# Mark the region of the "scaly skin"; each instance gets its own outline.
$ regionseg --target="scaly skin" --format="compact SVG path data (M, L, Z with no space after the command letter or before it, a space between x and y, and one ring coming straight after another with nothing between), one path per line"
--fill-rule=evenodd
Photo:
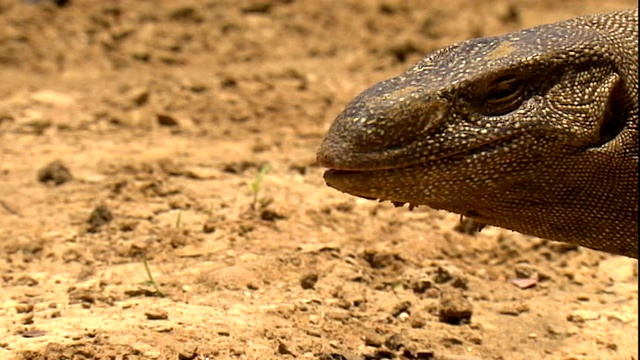
M552 240L574 243L590 248L638 258L638 10L633 9L581 17L498 36L473 39L433 52L403 74L374 85L352 100L334 122L318 150L318 163L329 169L324 176L329 186L356 196L442 209L469 217L477 221Z

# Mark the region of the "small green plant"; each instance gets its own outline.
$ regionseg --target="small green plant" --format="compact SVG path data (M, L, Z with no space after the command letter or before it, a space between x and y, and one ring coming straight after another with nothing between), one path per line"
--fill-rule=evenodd
M164 297L165 295L160 289L151 272L146 255L143 252L142 257L142 262L146 272L148 279L145 284L152 286L156 292L157 296ZM181 211L179 211L176 218L175 225L175 229L180 229L182 225Z
M148 277L148 279L145 283L151 285L155 290L157 295L164 298L165 294L159 289L159 287L157 283L154 279L149 267L147 259L145 255L142 256L142 261L146 272Z
M264 164L256 175L253 182L249 185L253 196L252 198L251 209L254 210L258 208L258 207L263 208L267 206L271 203L272 199L263 197L259 197L261 186L265 176L271 168L270 164Z
M176 219L175 228L178 229L180 228L182 224L181 221L181 211L178 211L177 217Z

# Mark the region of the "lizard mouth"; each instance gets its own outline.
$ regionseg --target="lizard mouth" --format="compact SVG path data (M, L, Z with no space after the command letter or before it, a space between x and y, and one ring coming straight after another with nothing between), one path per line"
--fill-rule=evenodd
M438 156L432 156L411 162L404 162L400 159L394 162L396 165L376 166L375 164L354 166L334 165L333 162L326 157L318 156L318 164L328 169L326 173L339 176L348 176L353 174L366 173L373 173L425 166L441 162L453 162L461 160L467 160L483 156L487 156L494 152L504 149L508 144L512 144L519 135L511 135L511 136L494 139L478 144L470 148L449 152ZM395 157L394 150L388 150L390 151L378 153L379 158L384 158L384 163L391 163L392 158ZM369 157L375 157L370 154L366 155Z
M376 167L375 165L369 166L348 167L342 166L334 167L327 161L319 157L318 163L327 168L323 176L327 185L340 191L356 196L373 200L388 200L396 204L410 203L411 207L417 205L424 204L424 202L411 197L399 196L396 192L400 182L406 183L408 178L419 176L428 177L430 172L437 171L438 165L446 165L447 169L457 165L464 166L469 162L480 161L508 148L516 141L519 135L511 135L481 143L471 148L462 149L437 156L429 157L421 161L405 162L398 160L395 166ZM455 177L452 171L451 181L465 180L459 177ZM388 163L388 158L383 162Z

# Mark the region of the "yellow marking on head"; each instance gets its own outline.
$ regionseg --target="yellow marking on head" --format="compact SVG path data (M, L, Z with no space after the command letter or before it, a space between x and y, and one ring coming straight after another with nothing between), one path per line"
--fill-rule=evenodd
M420 89L419 87L415 86L405 86L407 87L402 87L394 89L391 91L375 97L368 98L366 101L370 104L380 104L380 103L384 104L389 103L390 100L397 101L404 98L406 95L416 91Z
M515 47L513 47L512 43L508 41L505 41L501 43L494 49L485 56L486 59L495 59L507 56L511 54L512 52L516 50Z
M420 89L419 87L415 86L408 86L401 88L397 89L387 95L390 97L396 99L404 97L406 95L416 91Z

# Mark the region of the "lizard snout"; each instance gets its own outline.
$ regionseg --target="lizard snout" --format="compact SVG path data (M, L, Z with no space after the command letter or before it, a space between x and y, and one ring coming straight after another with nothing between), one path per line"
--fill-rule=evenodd
M317 164L331 169L357 171L382 170L414 165L421 161L419 149L421 143L440 130L447 113L448 103L443 99L427 93L423 87L419 87L401 76L377 84L357 96L335 120L317 151Z

